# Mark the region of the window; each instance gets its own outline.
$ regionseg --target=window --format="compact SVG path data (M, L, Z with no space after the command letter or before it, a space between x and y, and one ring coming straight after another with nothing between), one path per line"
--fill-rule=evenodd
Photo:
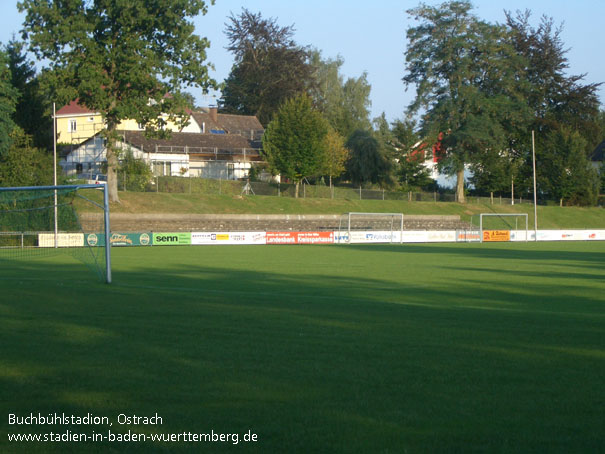
M69 132L76 132L77 130L77 123L75 119L71 120L69 120Z
M171 176L171 162L167 161L153 161L153 174L156 176Z

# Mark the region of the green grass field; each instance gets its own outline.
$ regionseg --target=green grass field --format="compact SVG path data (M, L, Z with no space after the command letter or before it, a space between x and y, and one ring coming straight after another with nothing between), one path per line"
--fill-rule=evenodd
M113 248L113 285L100 284L95 275L69 256L0 262L0 400L3 411L0 427L0 452L443 452L599 452L605 444L605 242L584 243L450 244L388 246L192 247ZM8 443L8 434L53 432L112 433L239 433L239 443L71 442ZM9 426L8 415L26 416L39 413L106 416L114 426ZM120 414L161 415L162 426L120 425L116 419ZM258 435L258 442L244 444L243 437L249 430Z

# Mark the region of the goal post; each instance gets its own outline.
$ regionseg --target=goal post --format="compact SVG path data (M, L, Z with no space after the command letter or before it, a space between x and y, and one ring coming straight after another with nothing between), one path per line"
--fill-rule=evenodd
M339 233L346 229L347 235L347 243L352 243L352 233L358 231L378 231L387 232L387 237L390 237L390 241L385 241L392 243L396 242L403 243L404 217L403 213L381 213L359 212L351 212L341 215L339 225Z
M525 235L524 241L527 242L529 239L529 235L528 214L524 213L481 213L479 216L479 229L481 242L488 241L511 241L510 232L513 231L517 232L524 231ZM499 240L498 232L509 232L507 236L502 234ZM494 231L494 234L489 233Z
M100 278L110 284L112 280L111 265L109 210L109 201L106 185L81 184L77 185L6 187L0 187L0 260L28 259L63 252L67 252L85 263L97 272ZM97 241L86 241L92 237ZM96 213L92 217L88 213ZM104 215L98 217L99 212Z

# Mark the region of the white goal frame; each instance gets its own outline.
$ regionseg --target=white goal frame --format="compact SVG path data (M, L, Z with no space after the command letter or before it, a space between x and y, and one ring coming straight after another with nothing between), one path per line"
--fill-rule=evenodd
M357 216L362 217L391 217L391 244L394 240L395 225L393 221L398 218L399 222L400 239L399 243L403 244L404 217L403 213L384 213L356 212L349 212L341 216L339 224L339 233L341 230L343 217L347 215L347 229L348 239L347 243L351 244L351 232L352 218Z
M524 213L481 213L480 216L479 229L480 233L481 243L483 243L483 231L484 233L483 224L483 218L486 217L516 217L516 218L520 217L525 219L525 242L528 242L529 238L528 214ZM519 230L516 227L515 230Z
M110 216L109 215L109 202L107 185L103 184L96 185L94 184L81 184L78 185L35 186L15 187L1 187L0 192L36 191L55 191L55 217L54 246L58 248L58 234L56 216L57 216L56 207L56 197L57 191L65 190L94 189L103 191L103 206L89 199L85 199L103 210L104 214L105 258L106 266L106 281L109 285L112 281L111 266Z

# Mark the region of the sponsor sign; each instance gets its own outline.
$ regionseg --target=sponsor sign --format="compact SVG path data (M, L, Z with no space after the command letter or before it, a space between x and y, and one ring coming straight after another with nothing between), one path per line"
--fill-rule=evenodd
M350 243L399 243L401 240L401 231L352 231L350 234Z
M297 232L297 240L298 244L334 244L334 235L332 231L328 232Z
M605 240L605 230L542 230L538 232L538 240L545 241L584 241Z
M327 232L266 232L266 244L334 244L334 232L329 231Z
M456 231L428 231L428 242L456 242Z
M403 243L422 243L428 241L428 231L403 231Z
M58 233L57 238L57 247L80 247L84 246L84 233ZM54 233L39 233L38 236L38 243L39 247L44 247L55 248L55 237Z
M191 232L174 232L172 233L153 233L153 238L152 243L154 246L171 245L191 245L192 236Z
M266 244L266 232L193 232L191 235L191 245L226 245L241 244Z
M297 236L296 232L266 232L266 244L297 244Z
M121 233L113 232L110 236L110 242L111 246L146 246L151 244L151 235L148 233ZM85 235L85 242L90 246L105 246L105 235L93 233Z
M511 240L510 230L483 230L483 242L506 242Z
M479 230L458 230L456 233L456 242L477 242L481 241L481 234Z

